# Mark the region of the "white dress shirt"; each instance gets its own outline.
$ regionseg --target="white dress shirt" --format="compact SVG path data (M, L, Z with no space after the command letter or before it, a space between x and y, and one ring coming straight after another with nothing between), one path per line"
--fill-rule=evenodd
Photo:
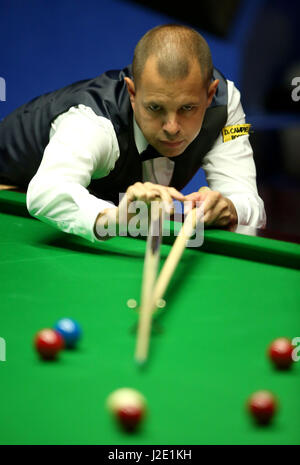
M107 176L114 167L120 153L117 138L111 121L94 113L92 109L83 105L79 105L56 117L51 126L49 142L44 152L40 167L28 186L27 197L27 206L30 213L41 220L63 231L81 236L93 242L97 240L93 231L95 221L99 213L108 207L114 207L111 203L97 198L89 193L87 188L91 180ZM202 166L205 172L208 185L212 189L218 191L233 202L237 212L239 224L258 228L265 226L266 218L263 203L258 194L256 184L256 170L248 134L223 143L221 133L210 151L205 155ZM143 180L168 186L174 170L174 162L165 156L143 162ZM231 81L228 81L228 115L226 126L245 123L245 116L240 101L240 93ZM134 137L139 154L145 149L148 143L134 120Z

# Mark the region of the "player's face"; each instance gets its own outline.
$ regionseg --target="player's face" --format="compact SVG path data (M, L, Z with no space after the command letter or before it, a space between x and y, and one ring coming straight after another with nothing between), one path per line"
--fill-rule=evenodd
M169 81L160 76L155 65L155 58L150 57L147 61L137 90L132 80L125 77L136 121L148 142L161 154L168 157L175 157L181 154L200 132L206 109L210 105L219 81L214 81L209 88L203 86L200 67L195 61L192 65L189 75L184 79Z

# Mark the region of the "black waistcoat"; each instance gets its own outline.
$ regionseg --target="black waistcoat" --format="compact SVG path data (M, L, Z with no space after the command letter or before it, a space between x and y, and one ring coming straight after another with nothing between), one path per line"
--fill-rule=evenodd
M96 196L118 203L119 193L125 192L128 186L137 181L142 181L142 164L134 141L133 124L133 115L124 79L125 76L132 77L130 66L121 70L109 71L93 79L80 81L53 92L38 97L17 109L5 118L0 124L0 178L5 181L26 187L38 169L45 148L49 141L49 134L52 121L60 114L67 111L70 107L82 104L91 107L96 114L108 118L112 122L118 140L120 155L113 170L104 178L92 180L88 188ZM212 146L227 121L227 104L228 100L226 79L215 68L214 73L214 79L220 79L220 84L211 105L207 110L200 133L181 155L176 160L173 175L170 184L180 190L187 184L201 166L202 159Z

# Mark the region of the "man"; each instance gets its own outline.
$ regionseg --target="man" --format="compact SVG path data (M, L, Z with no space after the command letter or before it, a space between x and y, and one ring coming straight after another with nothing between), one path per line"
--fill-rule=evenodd
M30 214L64 231L82 236L92 241L99 239L99 226L109 221L119 222L121 209L127 210L133 200L150 201L158 197L170 205L173 200L204 200L204 224L219 227L232 227L235 223L264 228L265 216L263 204L257 193L255 166L238 90L213 67L209 48L203 37L191 28L178 25L163 25L148 31L136 46L132 67L106 73L94 79L79 82L38 98L16 110L0 123L0 178L20 186L28 186L27 203ZM180 192L202 165L205 171L210 189L184 197ZM125 193L123 200L119 204L119 193Z

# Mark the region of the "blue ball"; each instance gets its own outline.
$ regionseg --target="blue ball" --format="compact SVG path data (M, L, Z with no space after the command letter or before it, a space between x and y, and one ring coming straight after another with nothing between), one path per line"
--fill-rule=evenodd
M64 340L66 348L74 348L79 340L81 336L82 332L80 325L74 320L69 318L64 318L57 321L54 327L55 330L59 332L62 336Z

